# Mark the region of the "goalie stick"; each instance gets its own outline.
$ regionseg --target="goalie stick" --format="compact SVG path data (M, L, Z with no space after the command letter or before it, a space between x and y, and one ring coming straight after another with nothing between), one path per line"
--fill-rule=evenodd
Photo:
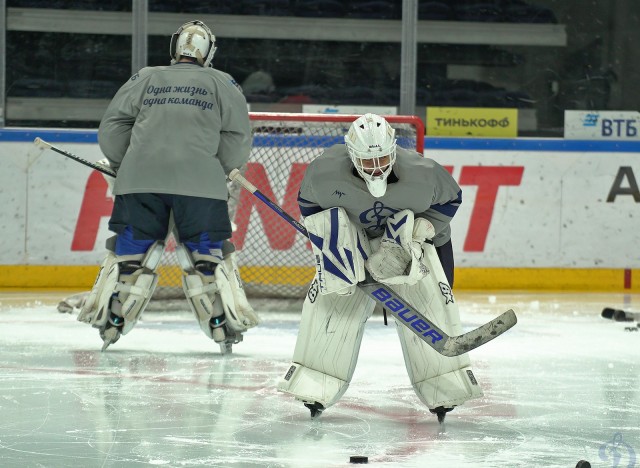
M450 336L428 319L414 307L407 302L390 287L373 279L367 271L365 280L359 283L358 287L386 309L393 314L396 319L414 333L428 345L443 356L452 357L460 355L472 350L490 341L507 331L517 323L517 318L514 311L510 309L482 326L458 336ZM233 169L228 176L230 181L235 181L265 204L299 232L308 238L309 234L304 226L267 197L239 173L238 169ZM412 317L409 321L406 317Z
M71 153L61 149L44 140L39 137L35 137L34 144L42 149L49 149L66 157L74 160L86 166L96 170L104 174L114 177L116 176L115 172L107 169L99 164L91 162L85 159L79 157Z

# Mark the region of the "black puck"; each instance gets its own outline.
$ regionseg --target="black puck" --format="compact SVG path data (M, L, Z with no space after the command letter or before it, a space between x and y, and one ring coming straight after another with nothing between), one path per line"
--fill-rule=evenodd
M622 310L615 310L613 316L613 320L619 322L624 322L633 321L632 317L627 316L626 312Z
M591 468L591 463L585 460L581 460L577 462L576 468Z
M350 456L350 463L357 464L368 464L368 457L366 456Z
M616 310L617 309L609 308L604 308L602 311L601 316L606 319L613 319L613 316Z

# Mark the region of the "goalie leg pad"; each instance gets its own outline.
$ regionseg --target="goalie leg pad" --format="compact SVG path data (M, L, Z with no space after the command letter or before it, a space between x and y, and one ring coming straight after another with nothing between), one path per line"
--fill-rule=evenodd
M481 397L483 393L471 369L468 354L454 357L446 357L437 353L403 325L396 323L397 330L400 340L407 371L414 390L421 401L431 409L441 406L449 408L460 405L468 400Z
M357 228L349 219L344 208L336 207L315 214L305 218L305 225L308 231L315 259L320 294L338 293L348 295L354 291L358 282L362 281L365 277L365 260L369 254L369 250L367 236L361 228Z
M450 407L459 405L468 400L482 396L482 391L471 369L468 353L453 357L442 356L423 342L404 325L396 322L406 367L413 387L421 401L432 409L439 406ZM424 244L424 261L431 273L414 285L396 285L397 292L411 304L421 304L420 309L428 320L438 324L447 333L453 336L461 334L462 330L458 308L434 247L430 244Z
M155 271L160 261L165 246L162 242L156 241L145 254L137 255L116 256L112 251L107 254L94 285L78 316L78 320L90 324L94 327L100 329L102 334L106 328L113 326L117 327L120 334L127 334L135 325L149 302L156 287L158 278Z
M198 321L200 327L205 334L210 338L219 343L225 341L226 336L224 331L225 317L220 301L216 301L215 295L218 291L214 275L207 275L197 272L183 276L183 287L186 297L191 309Z
M196 251L192 252L183 244L178 244L176 248L176 253L179 263L185 274L182 279L184 292L190 308L195 316L202 331L210 338L219 343L225 342L227 338L225 331L226 319L222 300L216 297L219 292L215 271L219 266L219 256L202 254Z
M126 335L133 328L144 311L150 300L157 285L158 279L157 273L149 272L144 268L140 268L129 275L121 276L120 281L116 288L118 295L115 304L112 301L112 310L117 314L116 304L121 304L120 314L124 320L121 334Z
M290 366L283 380L278 386L279 391L290 394L300 401L311 404L318 403L322 405L325 409L334 404L342 397L348 388L349 382L340 379L293 362Z
M235 256L235 251L225 255L223 262L219 264L215 270L215 280L218 287L218 291L226 319L227 326L232 330L236 332L244 332L250 328L257 326L260 322L260 319L249 303L245 293Z
M317 279L315 277L304 303L301 321L292 363L283 379L278 383L278 390L290 394L306 403L320 403L326 408L334 404L343 395L351 381L356 365L365 324L375 308L375 302L359 289L349 296L319 294Z
M97 316L98 312L97 301L104 290L109 276L114 274L112 270L117 266L118 258L112 251L109 250L101 266L93 286L84 302L78 315L77 320L88 324L93 324L97 322L106 323L106 317ZM113 291L115 285L112 285L108 290ZM109 280L113 283L113 277ZM115 273L117 279L118 272Z

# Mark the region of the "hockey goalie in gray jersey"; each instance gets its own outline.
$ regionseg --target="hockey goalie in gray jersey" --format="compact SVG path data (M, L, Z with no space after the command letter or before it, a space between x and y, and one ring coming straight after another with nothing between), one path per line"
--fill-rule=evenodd
M116 177L113 181L114 206L108 228L116 234L109 243L107 254L91 292L82 306L78 319L98 329L103 342L103 350L131 331L142 315L158 283L158 268L169 232L173 231L178 241L176 253L183 274L183 288L188 303L205 335L219 344L222 353L231 352L231 346L242 341L243 333L259 323L259 319L247 301L239 275L232 244L228 241L232 233L228 211L226 174L248 162L251 149L251 129L245 97L231 76L211 66L217 48L214 34L203 22L195 20L183 24L172 36L170 44L171 65L144 68L130 78L118 91L105 111L98 130L98 143Z
M461 334L459 313L452 293L454 264L450 235L450 222L461 202L461 190L451 175L438 163L419 154L396 146L395 131L383 117L367 113L354 121L345 138L345 144L332 146L308 166L299 193L298 202L312 245L317 271L304 303L299 331L291 365L277 388L302 401L314 417L338 401L347 389L355 369L365 324L375 309L375 301L355 286L365 278L365 268L376 281L389 285L449 334ZM470 399L483 395L471 369L468 354L452 357L441 356L402 324L395 323L411 383L419 399L442 421L446 412Z

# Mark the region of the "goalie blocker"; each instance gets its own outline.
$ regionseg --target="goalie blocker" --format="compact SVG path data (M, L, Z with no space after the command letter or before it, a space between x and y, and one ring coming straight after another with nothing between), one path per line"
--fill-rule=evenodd
M304 402L314 417L339 400L349 386L356 365L365 324L373 312L376 303L361 289L353 286L365 276L365 260L376 259L376 254L384 249L378 273L390 276L398 293L413 303L423 304L423 313L431 322L440 323L446 333L460 334L461 328L458 309L433 245L416 240L416 232L426 240L430 231L423 225L415 226L412 212L406 210L398 213L387 223L397 227L397 232L390 232L388 237L399 246L378 247L380 240L374 239L370 244L363 232L353 226L342 208L333 208L305 218L305 222L313 248L317 271L304 303L299 332L292 363L277 388ZM452 357L443 356L419 338L406 325L417 317L408 309L394 316L406 366L413 388L420 400L431 410L440 414L470 399L482 396L482 392L471 369L467 353ZM443 337L431 334L432 339L437 340ZM413 245L402 245L403 241Z

